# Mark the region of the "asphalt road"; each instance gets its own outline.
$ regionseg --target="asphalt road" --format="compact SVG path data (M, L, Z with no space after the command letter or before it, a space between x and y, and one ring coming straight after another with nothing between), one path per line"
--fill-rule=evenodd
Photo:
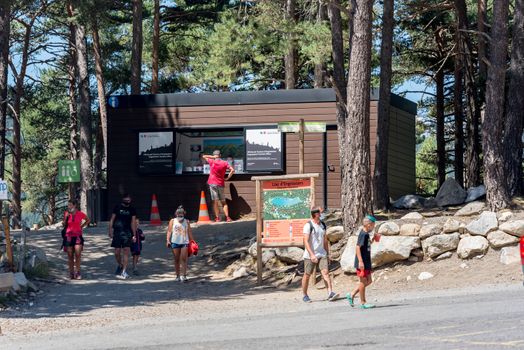
M102 324L97 327L86 330L75 329L73 321L70 328L58 333L45 333L19 337L0 337L0 349L62 349L68 347L79 349L172 349L181 347L188 349L344 349L352 348L371 349L524 349L524 288L519 283L501 288L471 291L459 290L433 294L429 296L415 295L400 299L397 303L394 297L372 310L362 310L350 307L342 300L333 303L321 302L310 304L311 308L300 305L297 312L283 312L269 309L266 314L249 317L232 317L226 313L221 316L205 320L198 320L174 316L147 318L133 324L125 322L115 325L106 326ZM267 308L273 307L269 301Z

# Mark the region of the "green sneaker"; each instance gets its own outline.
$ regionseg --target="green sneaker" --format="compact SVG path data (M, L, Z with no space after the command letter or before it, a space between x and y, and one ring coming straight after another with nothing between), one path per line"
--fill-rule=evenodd
M354 300L349 292L348 294L347 292L346 297L347 301L348 301L350 306L353 307L354 307Z
M375 308L375 305L366 303L364 304L362 304L361 307L363 309L368 309Z

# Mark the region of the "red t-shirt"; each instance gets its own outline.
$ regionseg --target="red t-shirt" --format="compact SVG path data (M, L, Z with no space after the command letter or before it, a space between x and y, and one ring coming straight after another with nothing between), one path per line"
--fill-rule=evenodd
M210 165L210 172L208 180L208 184L212 185L225 186L225 179L224 181L226 171L229 167L229 163L223 160L219 159L209 159L207 160Z
M64 215L64 221L67 217L67 225L66 236L71 236L69 237L77 236L81 236L82 234L82 230L81 225L83 221L87 218L86 214L80 211L78 211L74 214L70 214L72 213L66 212Z

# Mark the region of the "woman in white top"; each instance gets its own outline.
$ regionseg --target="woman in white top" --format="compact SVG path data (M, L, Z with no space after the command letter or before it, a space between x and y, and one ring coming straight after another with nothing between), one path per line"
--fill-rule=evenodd
M193 239L192 233L189 221L185 217L186 212L182 206L179 206L175 213L175 218L170 220L166 237L166 244L168 248L171 248L174 256L174 263L176 275L176 281L187 282L187 271L188 249L189 241Z

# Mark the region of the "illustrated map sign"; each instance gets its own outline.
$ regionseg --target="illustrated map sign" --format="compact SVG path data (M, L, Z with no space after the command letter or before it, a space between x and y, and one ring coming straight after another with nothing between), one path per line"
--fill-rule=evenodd
M326 122L304 122L304 132L326 132ZM282 122L278 123L278 127L279 131L289 133L299 133L299 122Z
M246 129L246 171L277 171L283 169L282 160L282 133L276 128L254 128L250 129Z
M8 200L8 186L6 181L0 179L0 200Z
M139 172L147 174L162 174L173 173L173 156L174 134L171 130L164 132L139 132Z
M311 210L315 203L315 183L319 173L295 174L275 176L254 176L251 180L256 182L257 258L257 282L262 284L262 248L288 247L293 246L303 247L303 227L310 220Z
M280 243L302 244L303 240L303 226L310 220L311 196L312 191L311 186L311 181L308 177L301 179L279 180L262 181L263 220L262 244Z
M80 173L81 175L80 166L80 160L60 160L58 163L58 183L73 183L80 182Z

